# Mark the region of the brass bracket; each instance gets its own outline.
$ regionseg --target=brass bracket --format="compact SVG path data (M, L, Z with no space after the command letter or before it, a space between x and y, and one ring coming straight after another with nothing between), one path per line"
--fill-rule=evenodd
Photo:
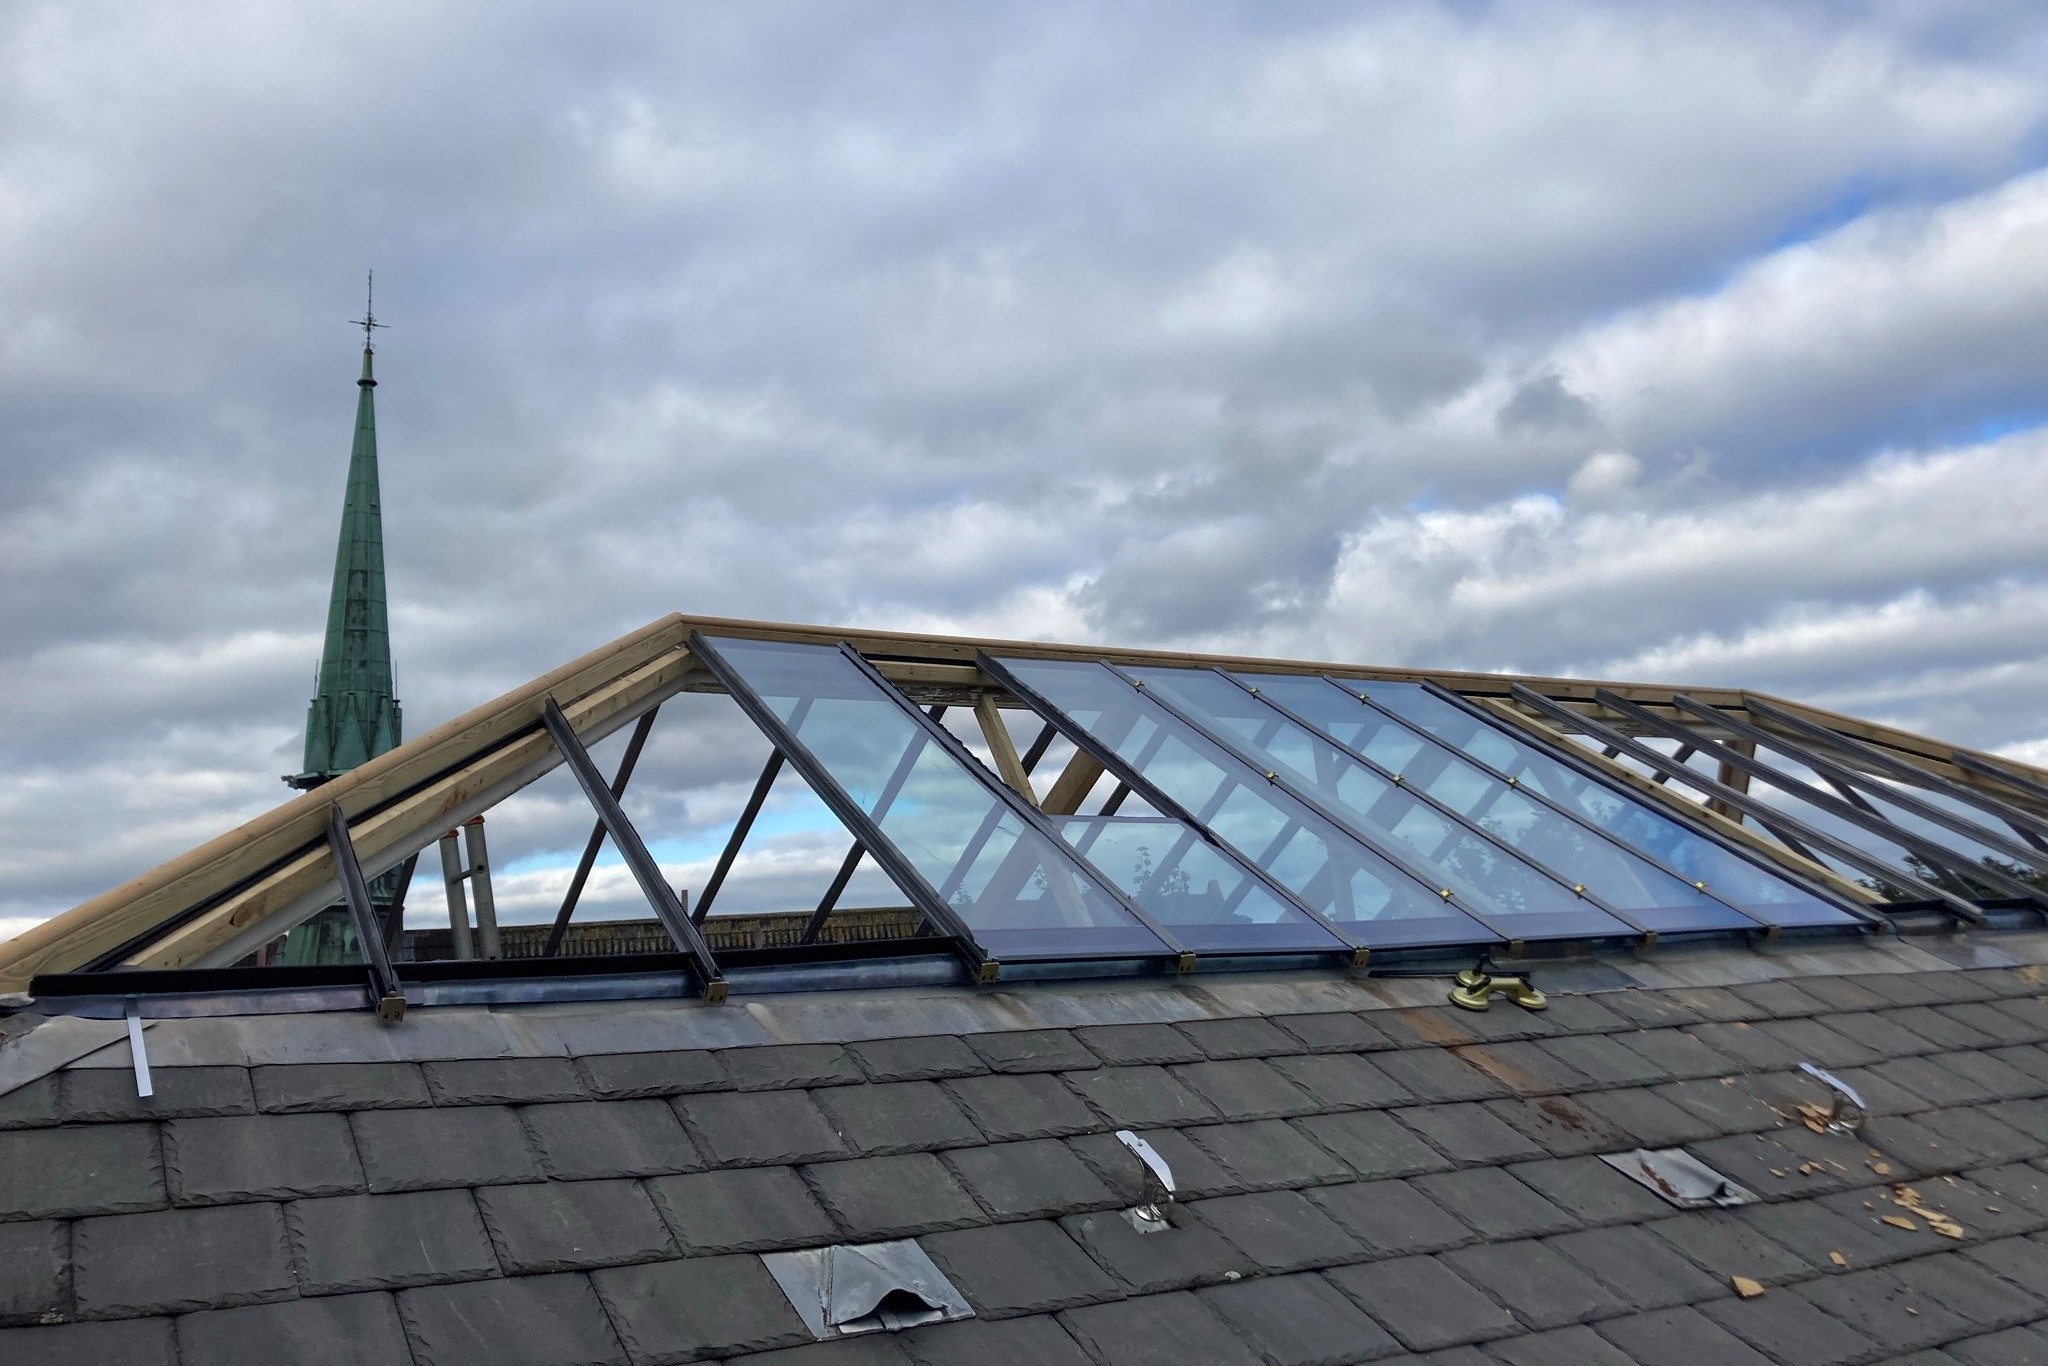
M406 1001L403 995L394 993L384 996L379 1000L376 1011L378 1019L382 1022L392 1024L402 1022L406 1012Z
M726 1003L728 994L728 983L721 978L706 982L703 991L703 999L706 1004L714 1005Z
M991 985L998 981L1000 970L1000 965L998 961L991 959L982 961L977 970L975 980L977 985Z
M1482 1011L1489 1009L1492 997L1499 995L1528 1010L1536 1011L1547 1008L1547 997L1522 977L1493 976L1474 969L1466 969L1456 975L1456 985L1449 994L1449 1002L1464 1009Z
M1182 951L1175 960L1175 969L1177 974L1184 975L1192 973L1196 966L1196 954L1189 951Z

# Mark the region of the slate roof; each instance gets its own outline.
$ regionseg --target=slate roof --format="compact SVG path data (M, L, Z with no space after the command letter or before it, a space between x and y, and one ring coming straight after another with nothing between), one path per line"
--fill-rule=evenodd
M1940 1366L2048 1359L2048 974L2027 967L1799 978L1758 985L1558 995L1546 1014L1425 1007L667 1052L463 1060L156 1067L156 1097L140 1101L125 1068L73 1066L0 1096L0 1325L0 1363L533 1363L734 1361L754 1366L1419 1363L1437 1366L1910 1362ZM814 1345L754 1253L913 1234L976 1308L971 1322ZM1677 1211L1604 1165L1595 1153L1679 1144L1764 1197L1739 1211ZM1172 1232L1141 1238L1116 1213L1136 1200L1138 1167L1110 1134L1139 1128L1170 1162L1185 1191ZM1817 1134L1797 1122L1796 1104L1820 1094L1792 1068L1808 1059L1860 1086L1875 1115L1858 1138ZM1962 1227L1951 1239L1894 1199L1898 1182ZM1765 1293L1740 1299L1730 1277L1754 1278Z

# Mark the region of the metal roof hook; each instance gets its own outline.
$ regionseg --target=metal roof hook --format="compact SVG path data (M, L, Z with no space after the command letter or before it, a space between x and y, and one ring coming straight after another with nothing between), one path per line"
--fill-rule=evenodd
M1860 1132L1868 1116L1867 1108L1858 1092L1833 1074L1809 1062L1800 1062L1799 1069L1822 1084L1830 1091L1830 1106L1826 1114L1820 1118L1821 1125L1828 1133L1849 1134Z
M1162 1206L1174 1203L1177 1195L1177 1184L1169 1164L1147 1141L1128 1129L1115 1130L1115 1137L1139 1158L1144 1170L1142 1202L1124 1212L1124 1216L1140 1234L1163 1232L1171 1227Z

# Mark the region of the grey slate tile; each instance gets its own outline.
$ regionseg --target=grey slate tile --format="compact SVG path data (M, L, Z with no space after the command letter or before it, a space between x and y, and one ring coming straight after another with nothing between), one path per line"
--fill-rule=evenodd
M1750 1075L1726 1082L1716 1079L1700 1079L1670 1083L1652 1089L1651 1095L1670 1102L1700 1122L1695 1131L1703 1136L1761 1132L1778 1127L1783 1118L1758 1088L1767 1085L1785 1093L1795 1089ZM1600 1113L1594 1096L1581 1099L1594 1113Z
M1065 1074L1064 1080L1110 1125L1135 1128L1184 1125L1219 1119L1218 1110L1162 1067L1154 1065L1105 1067L1089 1072Z
M1632 1366L1630 1359L1588 1327L1574 1326L1490 1343L1485 1350L1488 1356L1506 1366Z
M1721 1070L1781 1070L1796 1067L1801 1060L1809 1060L1803 1052L1758 1024L1744 1021L1693 1026L1687 1031L1696 1041L1731 1060Z
M1769 1366L1770 1359L1761 1355L1696 1310L1688 1308L1674 1308L1604 1321L1593 1330L1627 1355L1637 1366Z
M1525 1162L1508 1168L1510 1174L1586 1226L1637 1222L1665 1217L1672 1207L1646 1188L1595 1156Z
M1820 1199L1799 1202L1799 1207L1809 1207L1827 1211L1874 1236L1878 1241L1865 1252L1865 1265L1902 1260L1924 1254L1947 1251L1955 1245L1888 1200L1884 1187L1871 1187L1844 1192ZM1909 1229L1882 1224L1880 1220L1886 1213L1908 1218L1913 1226Z
M140 1318L114 1321L73 1323L59 1326L0 1329L0 1361L32 1363L39 1366L178 1366L172 1318Z
M1850 977L1820 975L1799 980L1798 984L1803 992L1826 1008L1828 1014L1835 1015L1844 1012L1861 1012L1885 1006L1887 1001Z
M1421 1006L1372 1011L1373 1021L1403 1049L1438 1050L1503 1037L1503 1029L1513 1038L1522 1021L1539 1018L1517 1010L1477 1013L1455 1010L1446 1006Z
M1788 1357L1817 1366L1835 1366L1872 1357L1881 1346L1794 1294L1767 1294L1749 1300L1731 1297L1700 1306L1699 1312L1764 1355L1781 1358Z
M265 1112L288 1113L424 1107L433 1103L420 1065L408 1062L263 1065L251 1070L256 1107Z
M1442 1254L1441 1260L1467 1282L1479 1288L1506 1307L1527 1328L1544 1331L1617 1314L1634 1308L1595 1278L1539 1241L1524 1240L1477 1245Z
M1415 1187L1489 1240L1521 1238L1566 1231L1579 1226L1574 1218L1499 1168L1475 1168L1414 1178Z
M1937 1050L1978 1049L2027 1040L2008 1038L1982 1031L1954 1015L1951 1007L1930 1005L1901 1008L1883 1012L1884 1018L1935 1045Z
M834 1223L795 1171L785 1166L717 1171L652 1179L646 1185L684 1251L702 1255L816 1245L837 1240Z
M1326 1280L1312 1273L1264 1278L1206 1289L1197 1296L1272 1366L1336 1366L1397 1354L1400 1345Z
M928 1080L827 1088L814 1093L813 1098L838 1133L854 1151L869 1155L885 1155L980 1143L981 1133L940 1086Z
M1199 1298L1186 1291L1073 1310L1061 1316L1071 1335L1100 1360L1124 1366L1183 1366L1195 1360L1210 1366L1260 1366L1261 1359Z
M1722 1283L1738 1274L1769 1284L1808 1274L1806 1259L1781 1246L1730 1211L1693 1210L1642 1227Z
M984 1222L982 1210L936 1156L926 1152L905 1155L861 1158L806 1167L803 1174L850 1242L864 1242L964 1227Z
M348 1116L370 1189L377 1192L524 1182L542 1179L543 1173L529 1148L525 1132L510 1107L471 1107L355 1112Z
M1608 1002L1617 993L1604 992L1597 994L1551 994L1544 1017L1561 1034L1585 1034L1628 1031L1637 1023L1610 1008Z
M627 1359L587 1276L575 1273L482 1281L406 1290L398 1293L399 1308L413 1349L415 1366L595 1366L623 1366Z
M1155 1293L1217 1282L1258 1273L1253 1261L1183 1207L1166 1209L1172 1227L1164 1231L1142 1234L1117 1210L1071 1215L1060 1220L1060 1227L1098 1263L1132 1293Z
M1563 1234L1544 1240L1553 1253L1580 1267L1635 1309L1658 1309L1699 1302L1731 1291L1728 1280L1709 1275L1640 1226L1618 1226Z
M1479 1103L1464 1103L1410 1107L1389 1112L1435 1148L1461 1165L1492 1165L1546 1156L1545 1148L1506 1124Z
M943 1159L982 1206L998 1219L1043 1217L1119 1203L1119 1197L1061 1140L1041 1139L954 1150L943 1155Z
M1559 1036L1537 1042L1535 1046L1599 1087L1634 1085L1669 1079L1672 1074L1658 1063L1605 1035Z
M1734 985L1726 989L1756 1007L1767 1016L1787 1018L1811 1015L1827 1010L1826 1004L1805 992L1798 982L1779 979L1762 982Z
M1373 1060L1376 1066L1422 1101L1439 1102L1487 1099L1508 1094L1505 1086L1458 1055L1443 1049L1410 1049L1376 1055Z
M263 1302L291 1296L296 1290L280 1207L273 1204L249 1204L199 1209L180 1209L83 1219L74 1228L74 1283L80 1317L125 1317Z
M725 1366L915 1366L907 1348L891 1334L879 1333L836 1341L819 1342L756 1354L728 1358Z
M1047 1312L1111 1298L1120 1293L1115 1282L1054 1222L1032 1221L934 1234L920 1239L921 1246L982 1316L996 1318Z
M441 1105L490 1105L572 1101L590 1098L588 1088L572 1061L566 1057L529 1057L429 1062L424 1065L425 1079L435 1102Z
M1839 1068L1863 1065L1881 1060L1885 1054L1851 1035L1835 1030L1822 1018L1759 1022L1755 1027L1789 1047L1801 1061L1808 1061L1824 1067Z
M263 1199L347 1194L364 1189L364 1177L346 1118L338 1114L268 1114L174 1120L164 1128L163 1151L171 1195L180 1204L221 1204Z
M864 1076L844 1047L836 1044L792 1044L725 1049L719 1052L732 1086L739 1091L819 1087L858 1082Z
M1366 1058L1352 1054L1325 1053L1305 1056L1277 1058L1269 1063L1276 1072L1312 1096L1326 1110L1385 1107L1411 1103L1412 1094Z
M995 1141L1081 1134L1102 1126L1084 1103L1053 1074L1029 1074L964 1078L942 1083L987 1137Z
M1957 1255L1985 1270L2022 1288L2039 1297L2048 1297L2048 1244L2038 1239L2014 1237L1959 1249Z
M1865 1267L1896 1257L1900 1251L1870 1219L1851 1219L1819 1200L1753 1205L1733 1212L1736 1219L1802 1260L1807 1274L1838 1274L1844 1270ZM1837 1266L1829 1254L1840 1252L1849 1267Z
M1096 1055L1085 1047L1068 1029L1002 1031L966 1036L966 1043L992 1071L1002 1073L1085 1071L1101 1065Z
M599 1102L588 1101L522 1106L516 1113L535 1142L547 1173L556 1179L571 1180L662 1175L701 1169L705 1164L671 1107L665 1101L650 1098Z
M665 1259L676 1255L669 1233L647 1192L633 1180L600 1180L489 1187L475 1191L478 1207L507 1273L533 1274Z
M847 1146L807 1093L792 1090L754 1093L721 1092L679 1096L670 1101L703 1152L718 1165L768 1165L824 1160L847 1154Z
M1431 1351L1496 1337L1515 1331L1518 1325L1508 1312L1461 1278L1437 1257L1410 1257L1336 1268L1324 1273L1328 1280L1412 1351Z
M1669 992L1636 988L1603 993L1599 1002L1618 1017L1647 1028L1668 1027L1697 1023L1711 1018L1711 1014L1675 999Z
M809 1332L758 1257L733 1255L609 1268L592 1273L591 1282L633 1362L687 1362L774 1349L811 1341Z
M69 1225L51 1220L0 1224L0 1325L29 1324L63 1311L68 1305L71 1234Z
M1467 1226L1420 1193L1407 1180L1391 1179L1324 1187L1306 1192L1307 1196L1374 1257L1401 1256L1437 1252L1471 1242L1476 1236Z
M2036 1326L2014 1328L1950 1343L1943 1349L1944 1355L1961 1366L2035 1366L2048 1357L2048 1336Z
M1384 1111L1362 1111L1304 1118L1295 1122L1295 1127L1344 1163L1362 1179L1414 1175L1449 1168L1451 1162Z
M871 1081L880 1082L919 1080L974 1075L987 1071L986 1066L962 1040L953 1036L941 1035L859 1042L848 1045L848 1052Z
M498 1274L498 1264L470 1190L458 1189L398 1194L349 1196L291 1202L284 1208L305 1294L322 1295L483 1278Z
M1207 1099L1222 1116L1234 1120L1267 1119L1311 1113L1319 1108L1317 1099L1291 1082L1263 1059L1246 1058L1224 1061L1212 1061L1174 1066L1170 1071L1173 1077Z
M1106 1064L1113 1066L1184 1063L1202 1060L1208 1056L1193 1040L1170 1025L1161 1023L1078 1027L1073 1034Z
M1675 1146L1718 1131L1717 1127L1677 1104L1659 1088L1626 1088L1604 1092L1585 1093L1569 1098L1574 1109L1592 1117L1604 1130L1621 1136L1627 1141L1614 1145L1623 1148L1632 1146L1657 1147Z
M1273 1017L1273 1023L1291 1035L1311 1052L1365 1052L1394 1048L1397 1044L1364 1013L1332 1011Z
M1872 1010L1826 1017L1826 1023L1834 1031L1854 1038L1881 1058L1901 1057L1940 1051L1935 1044L1901 1025L1885 1014Z
M163 1205L166 1199L156 1125L122 1124L26 1129L0 1132L0 1219L112 1213L151 1209Z
M1583 1108L1579 1099L1597 1099L1599 1093L1579 1098L1556 1096L1492 1100L1478 1103L1484 1110L1533 1143L1538 1151L1557 1157L1570 1157L1625 1149L1639 1144L1607 1121Z
M302 1299L273 1304L199 1312L178 1318L176 1328L183 1366L246 1366L250 1363L289 1363L293 1366L352 1366L364 1362L406 1362L410 1353L394 1299L387 1293L371 1293Z
M1172 1169L1183 1200L1241 1190L1243 1185L1212 1156L1187 1138L1193 1130L1153 1129L1139 1131L1138 1136L1146 1140ZM1126 1206L1140 1202L1145 1188L1145 1168L1111 1133L1097 1133L1066 1140L1069 1146Z
M1719 1173L1752 1190L1764 1200L1790 1199L1832 1193L1868 1178L1869 1172L1844 1171L1809 1158L1779 1138L1791 1138L1793 1131L1785 1130L1779 1135L1738 1135L1691 1144L1686 1151ZM1844 1165L1863 1156L1863 1147L1846 1147L1840 1160Z
M0 1095L0 1130L50 1126L59 1122L58 1096L61 1073L51 1073Z
M1051 1366L1094 1366L1085 1353L1053 1316L1038 1316L997 1321L970 1319L915 1329L899 1336L917 1366Z
M1839 1321L1855 1324L1861 1333L1897 1352L1937 1345L1979 1331L1971 1321L1950 1311L1887 1268L1876 1268L1808 1281L1791 1288L1792 1292Z
M1724 1021L1765 1018L1772 1014L1724 987L1694 987L1673 989L1661 993L1673 1003L1692 1012L1702 1021Z
M656 1052L586 1055L576 1060L592 1095L602 1099L655 1098L720 1088L728 1084L719 1055L705 1049Z
M1513 1041L1469 1046L1455 1050L1455 1056L1493 1080L1507 1093L1522 1096L1568 1093L1593 1087L1593 1081L1533 1041Z
M1988 1059L1974 1058L1970 1053L1951 1053L1890 1060L1866 1069L1926 1103L1917 1109L1969 1105L2031 1093L2031 1081L2024 1074Z
M2041 1297L2012 1282L1987 1272L1981 1265L1953 1254L1925 1258L1897 1269L1915 1293L1926 1296L1947 1309L1971 1321L1981 1331L2041 1320L2048 1308Z
M1296 1191L1284 1190L1223 1197L1191 1203L1190 1211L1269 1274L1309 1270L1357 1259L1361 1245L1316 1205Z
M1346 1180L1351 1174L1345 1162L1330 1154L1284 1120L1262 1120L1246 1123L1200 1126L1183 1131L1194 1143L1216 1159L1231 1174L1238 1190L1257 1190Z
M1264 1018L1247 1016L1227 1019L1208 1019L1183 1022L1175 1027L1196 1045L1207 1058L1219 1060L1257 1058L1303 1052L1303 1045L1293 1036Z
M66 1123L162 1119L185 1116L246 1115L255 1109L248 1070L244 1067L153 1067L151 1073L154 1095L145 1098L137 1095L135 1074L128 1068L71 1068L60 1073L61 1113Z

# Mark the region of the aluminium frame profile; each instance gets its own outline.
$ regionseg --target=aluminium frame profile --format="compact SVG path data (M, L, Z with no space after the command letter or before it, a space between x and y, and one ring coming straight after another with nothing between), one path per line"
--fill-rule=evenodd
M1044 839L1089 882L1123 908L1166 947L1180 972L1192 971L1197 956L1157 919L1118 889L1110 879L1077 853L1034 802L1026 800L979 760L960 738L909 700L848 642L841 640L836 649L895 706L935 740L948 755L1003 806L1008 808ZM954 871L955 880L967 871L970 855L965 855ZM982 843L994 828L985 821Z
M624 812L553 696L546 698L541 716L547 731L584 792L664 929L692 966L707 1004L720 1004L727 998L727 985L706 940L655 863L638 832Z
M1538 805L1543 806L1583 830L1603 840L1633 858L1704 893L1709 898L1755 922L1766 938L1776 937L1781 929L1718 893L1715 889L1685 874L1648 849L1636 847L1604 827L1593 823L1583 812L1574 812L1550 795L1522 783L1487 762L1457 747L1327 676L1322 680L1354 699L1389 723L1408 733L1453 762L1462 761Z
M818 901L799 939L800 944L814 944L866 853L866 845L855 838L827 888ZM876 800L873 816L878 823L899 795L917 760L924 752L922 744L907 747ZM926 712L934 722L941 722L947 709L946 704L933 704Z
M1987 923L1983 910L1944 888L1931 884L1887 859L1814 828L1756 798L1683 765L1592 716L1566 706L1519 683L1509 685L1513 700L1591 737L1594 741L1637 760L1655 771L1663 771L1753 819L1775 833L1778 825L1785 825L1800 844L1809 845L1893 885L1918 893L1923 899L1938 902L1954 916L1976 927ZM1865 913L1894 929L1892 921L1874 908ZM1794 848L1793 840L1778 836Z
M1751 714L1813 742L1827 745L1861 763L1866 769L1889 774L1899 780L1942 795L2005 823L2037 850L2048 854L2048 820L2019 808L1988 791L1963 785L1857 739L1849 737L1760 699L1748 699L1744 705Z
M1613 773L1603 772L1592 756L1576 748L1553 743L1524 724L1509 731L1510 718L1481 708L1471 700L1427 679L1419 683L1424 692L1460 710L1486 729L1508 734L1513 742L1523 744L1556 761L1595 786L1667 820L1774 879L1788 882L1820 900L1843 910L1872 926L1884 923L1867 905L1853 901L1801 870L1779 862L1722 835L1703 822L1694 822L1678 809L1642 799L1617 782ZM1467 753L1474 762L1533 795L1534 789ZM1780 834L1779 838L1814 865L1824 867L1822 861ZM1655 777L1668 778L1670 774L1660 770ZM1687 801L1673 793L1672 802ZM1738 814L1733 807L1722 815ZM1459 754L1467 752L1452 744Z
M600 817L595 822L540 956L546 958L557 956L576 908L607 834L605 823ZM659 711L658 705L638 719L609 790L615 802L621 799L635 769Z
M700 632L692 630L689 647L772 744L778 757L793 767L844 826L869 848L876 860L967 965L971 980L983 985L997 980L1001 964L983 949L959 915L893 845L854 800L834 781L821 761ZM747 823L735 829L735 841ZM772 781L772 774L764 770L763 779ZM756 785L765 797L765 783Z
M1977 861L1929 837L1901 826L1871 808L1832 796L1766 762L1741 754L1704 736L1677 720L1660 717L1606 689L1595 689L1596 704L1680 742L1692 742L1700 752L1774 786L1808 805L1890 842L1925 860L1939 876L1974 879L2012 896L2031 899L2048 909L2048 893Z
M1307 720L1282 703L1264 695L1257 687L1244 683L1223 669L1212 666L1212 671L1291 723L1339 752L1393 788L1397 788L1512 861L1524 865L1644 936L1646 947L1658 942L1659 932L1645 926L1582 883L1569 878L1540 859L1513 846L1420 787L1405 783L1400 776ZM1290 780L1277 777L1269 781L1291 785ZM1170 699L1162 699L1166 706L1174 706ZM1354 828L1346 821L1344 829Z
M1989 762L1962 751L1953 751L1949 760L1961 769L2003 784L2015 791L2048 803L2048 786L2026 775L2011 771L2002 765Z
M1104 744L1062 708L1014 675L1000 660L983 652L977 656L977 665L1038 714L1058 726L1080 753L1089 754L1102 768L1160 812L1174 815L1281 897L1330 930L1354 950L1355 962L1365 963L1370 950L1338 921L1317 910L1270 874L1253 856L1219 835L1185 805L1169 795L1109 745ZM1513 957L1521 941L1453 898L1443 896L1438 885L1420 875L1404 861L1367 844L1366 848L1394 870L1445 903L1492 937L1491 944L1505 945ZM1173 711L1173 715L1249 773L1258 772L1235 751L1213 740L1206 730ZM1312 805L1294 799L1294 803L1331 828L1331 833L1357 842L1345 827L1329 821ZM1133 686L1105 660L1055 660L1046 662L1099 667L1129 687ZM1244 779L1224 769L1226 777L1242 784ZM1152 695L1164 707L1165 700Z
M367 968L372 1007L382 1021L395 1022L404 1019L406 1000L404 992L387 953L382 932L376 921L368 889L349 831L346 813L338 802L329 803L327 815L327 841Z
M2043 862L2040 852L1923 799L1916 794L1889 787L1843 763L1816 752L1797 741L1777 735L1678 693L1673 696L1674 705L1695 718L1722 726L1754 746L1766 746L1804 765L1839 789L1861 792L1855 801L1883 820L1883 812L1868 806L1864 796L1888 802L1911 814L1977 842L1991 850L2025 864L2039 865Z

